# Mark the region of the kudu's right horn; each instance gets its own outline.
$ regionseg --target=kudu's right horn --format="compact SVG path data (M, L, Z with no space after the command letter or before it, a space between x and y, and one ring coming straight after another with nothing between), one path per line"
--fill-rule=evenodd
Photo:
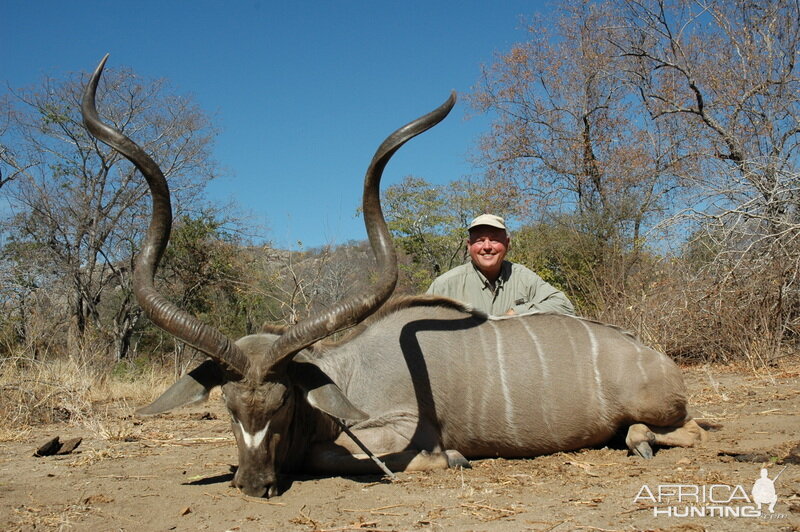
M135 266L133 284L135 296L147 316L160 328L189 345L207 354L229 371L243 377L247 372L249 364L247 357L230 339L217 330L177 307L158 292L154 285L154 275L169 239L171 229L172 215L168 185L160 168L139 146L118 130L100 121L95 104L97 86L107 59L107 54L98 65L84 91L81 106L84 123L91 134L123 155L137 167L147 181L152 199L152 214L150 224Z

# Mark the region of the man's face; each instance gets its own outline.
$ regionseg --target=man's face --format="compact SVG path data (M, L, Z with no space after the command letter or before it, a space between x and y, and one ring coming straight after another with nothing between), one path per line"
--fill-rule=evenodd
M470 230L468 241L468 249L473 262L487 277L495 275L499 272L504 258L509 248L510 240L505 230L489 226L477 226Z

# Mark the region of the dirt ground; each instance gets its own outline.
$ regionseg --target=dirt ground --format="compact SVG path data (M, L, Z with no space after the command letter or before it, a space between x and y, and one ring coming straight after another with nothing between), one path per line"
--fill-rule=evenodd
M95 427L41 426L16 441L0 442L0 527L5 530L317 530L534 530L539 531L594 530L800 530L800 360L794 358L766 371L720 366L685 368L694 416L711 429L707 445L692 449L660 449L650 462L630 455L618 445L520 460L495 459L474 461L472 469L400 474L394 482L375 477L329 478L291 477L282 495L270 500L247 498L230 486L237 452L221 400L157 418L137 419L130 415L136 405L112 406L106 422ZM742 517L753 510L751 488L765 466L771 479L781 474L774 484L778 499L772 514L763 505L761 517ZM53 436L85 438L76 451L64 456L33 457L34 449ZM694 512L694 516L680 517L682 512Z

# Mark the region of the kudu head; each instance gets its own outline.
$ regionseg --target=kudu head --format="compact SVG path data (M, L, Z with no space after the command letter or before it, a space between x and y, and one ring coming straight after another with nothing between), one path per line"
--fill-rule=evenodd
M381 306L393 292L398 275L395 251L380 207L379 186L383 169L393 154L407 141L437 124L449 113L455 102L454 94L439 108L395 131L380 145L366 173L362 206L368 237L377 261L378 279L367 292L338 303L325 312L311 316L278 334L256 334L233 342L219 331L178 308L154 289L154 275L169 238L172 220L170 197L166 180L158 165L135 143L118 130L100 121L95 104L97 87L107 56L98 65L84 91L82 105L84 123L91 134L129 159L146 178L152 199L152 217L134 270L134 292L139 303L152 322L181 341L207 354L210 358L177 382L150 405L138 411L139 415L152 415L205 399L212 388L221 385L226 406L230 413L239 453L239 464L233 483L249 496L277 495L277 475L288 453L292 431L302 431L303 427L291 427L297 401L305 401L314 408L340 419L366 419L367 415L351 404L345 395L317 366L310 363L306 347L343 329L361 322Z

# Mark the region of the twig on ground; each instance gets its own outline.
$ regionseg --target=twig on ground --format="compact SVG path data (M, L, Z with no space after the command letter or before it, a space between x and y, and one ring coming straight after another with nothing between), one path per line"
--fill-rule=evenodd
M375 528L376 522L364 522L356 524L341 527L325 529L315 529L315 532L342 532L350 530L362 530L366 529L372 532L392 532L396 529L385 529Z
M394 513L389 513L384 511L386 510L405 506L409 505L399 504L395 504L386 506L368 509L342 509L343 512L359 513L360 512L368 513L378 515L397 516L401 516L404 514Z
M553 525L548 528L545 529L541 532L549 532L553 530L559 526L569 521L569 519L565 519L565 520L559 522Z

